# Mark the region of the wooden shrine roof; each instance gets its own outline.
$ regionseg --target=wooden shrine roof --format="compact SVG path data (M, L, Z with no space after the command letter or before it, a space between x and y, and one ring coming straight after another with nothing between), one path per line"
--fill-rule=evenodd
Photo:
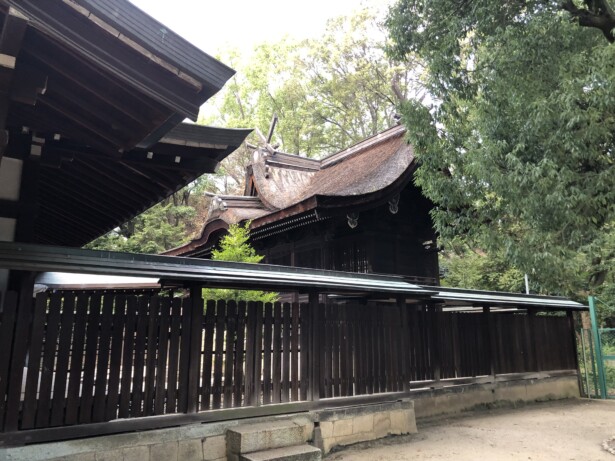
M198 238L183 246L165 253L176 255L196 255L207 245L211 236L233 224L250 219L253 237L259 237L274 228L276 233L286 228L318 220L337 210L357 210L363 207L372 207L389 200L411 181L415 165L412 147L405 140L405 127L398 125L344 150L319 160L283 153L269 153L258 151L254 162L249 166L244 197L218 196L212 203L209 216Z
M32 241L59 245L80 246L110 230L167 197L202 174L213 172L219 162L242 143L250 130L233 130L182 123L186 118L196 120L200 106L219 90L234 73L232 69L190 44L126 0L0 0L0 55L7 54L13 61L8 67L0 66L0 96L7 93L9 103L5 118L0 110L0 121L8 133L8 141L0 156L26 160L33 156L41 159L37 180L24 173L25 187L38 185L36 217ZM0 201L4 217L25 212L22 207L6 211L9 204Z

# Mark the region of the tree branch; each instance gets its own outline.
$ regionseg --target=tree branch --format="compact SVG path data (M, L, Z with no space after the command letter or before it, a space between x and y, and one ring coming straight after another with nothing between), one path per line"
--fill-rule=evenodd
M565 0L561 5L562 9L569 12L573 19L577 21L580 26L594 28L601 30L606 39L611 43L615 42L615 36L612 31L615 27L615 15L610 5L607 0L594 0L585 2L587 8L581 8L576 5L573 0Z

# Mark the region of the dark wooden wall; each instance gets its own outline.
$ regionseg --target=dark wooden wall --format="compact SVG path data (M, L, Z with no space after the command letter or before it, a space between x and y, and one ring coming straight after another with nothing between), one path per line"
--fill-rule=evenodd
M439 279L439 272L436 245L436 237L429 212L432 206L416 187L409 185L401 194L399 202L399 210L396 214L390 213L388 203L384 203L369 209L358 211L359 218L357 228L349 228L347 214L356 211L352 208L337 211L328 219L310 224L254 242L257 251L265 256L264 263L355 272L396 274L414 277L427 284L436 284ZM430 245L424 244L431 241Z

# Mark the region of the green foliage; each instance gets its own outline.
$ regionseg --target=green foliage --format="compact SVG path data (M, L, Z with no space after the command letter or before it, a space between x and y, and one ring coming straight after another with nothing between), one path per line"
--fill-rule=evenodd
M519 270L510 266L502 255L489 255L477 250L466 249L465 251L453 252L446 252L440 256L440 268L444 274L441 283L445 286L474 289L502 291L509 292L524 292L524 274Z
M158 204L121 227L103 236L87 245L86 248L104 250L119 251L135 253L147 253L156 254L168 249L178 246L186 241L186 236L184 231L185 221L191 219L194 215L194 208L187 206L175 205L171 202Z
M213 251L211 260L252 263L259 263L264 257L257 254L249 242L249 221L244 226L236 225L231 225L227 234L220 241L219 249ZM216 289L203 289L203 298L209 300L213 299L243 301L277 302L279 296L275 293L259 291L249 290Z
M541 292L568 294L585 300L587 293L603 285L615 267L615 167L614 163L615 103L615 50L597 30L578 27L561 8L561 2L479 0L474 2L401 0L391 9L387 23L392 39L390 55L399 59L421 59L425 67L421 82L430 96L426 101L407 101L401 108L415 152L421 163L416 181L437 206L432 216L445 246L457 236L463 236L470 247L485 249L491 257L502 255L508 265L530 274Z

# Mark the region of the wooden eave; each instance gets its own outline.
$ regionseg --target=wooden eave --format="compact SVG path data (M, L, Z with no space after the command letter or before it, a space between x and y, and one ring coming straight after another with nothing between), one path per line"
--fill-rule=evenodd
M80 246L124 223L178 190L204 173L212 173L221 159L240 145L248 131L234 130L230 133L224 133L224 129L208 128L207 132L225 136L231 144L217 147L182 147L189 152L185 157L181 146L160 142L147 149L136 148L114 156L64 138L55 139L53 134L45 135L19 132L11 130L8 152L29 152L34 146L40 149L40 166L38 194L38 207L34 228L34 242L70 246Z
M63 0L0 0L0 11L6 13L11 6L27 18L27 29L17 61L18 67L27 68L26 75L38 75L48 79L47 86L39 97L45 115L41 118L58 117L69 120L63 128L72 129L72 134L84 133L84 142L108 143L111 149L129 149L135 146L146 147L156 142L185 118L196 120L200 106L224 85L233 74L232 70L171 32L126 0L103 2ZM164 39L155 35L164 31ZM75 104L75 98L83 104ZM174 55L182 47L182 52Z

